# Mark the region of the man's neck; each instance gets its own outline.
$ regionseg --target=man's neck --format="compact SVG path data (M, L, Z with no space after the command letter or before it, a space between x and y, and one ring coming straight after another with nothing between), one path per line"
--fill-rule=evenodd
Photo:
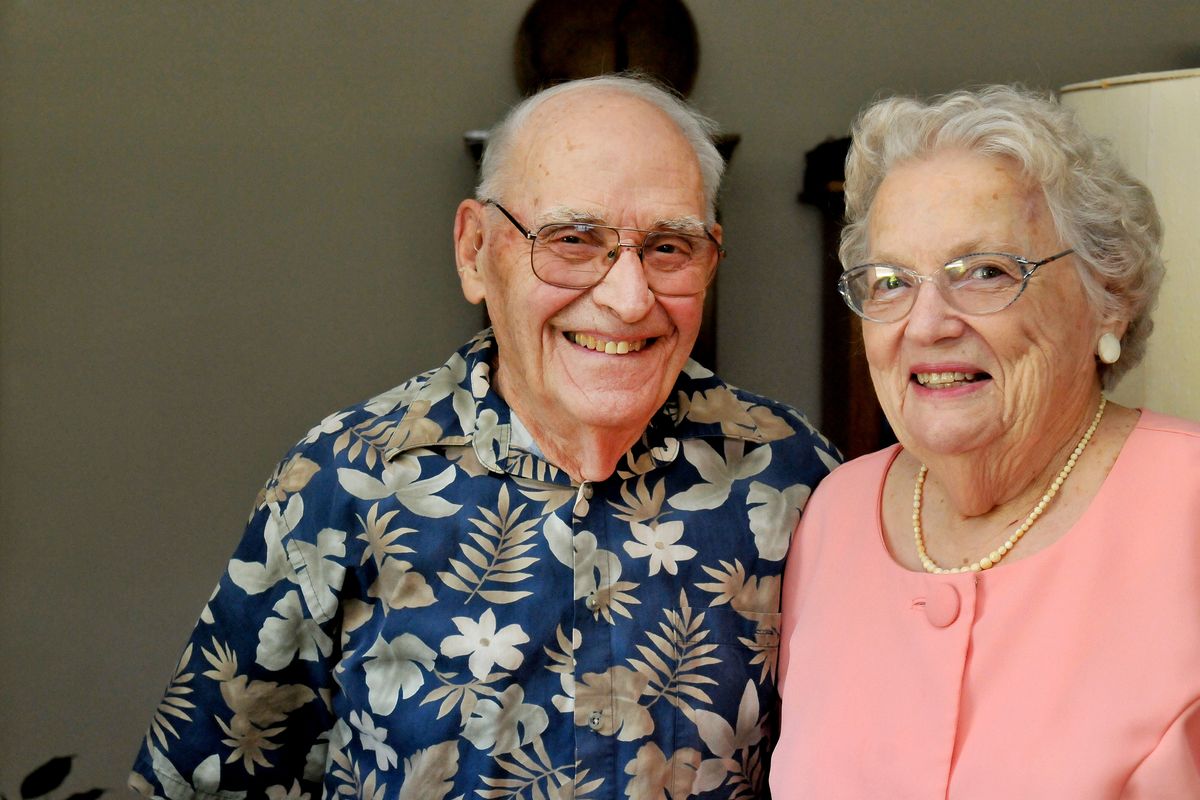
M534 442L548 462L563 470L577 483L585 481L600 481L609 477L615 470L617 463L640 437L645 428L644 424L635 430L631 429L598 428L580 425L565 432L557 431L535 419L529 419L523 415L519 417L526 426Z

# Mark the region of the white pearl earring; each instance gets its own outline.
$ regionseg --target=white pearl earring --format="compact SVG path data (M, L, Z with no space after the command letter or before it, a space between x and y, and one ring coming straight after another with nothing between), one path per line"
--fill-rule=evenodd
M1105 364L1115 364L1119 359L1122 351L1120 340L1111 332L1106 332L1099 339L1097 345L1097 353L1101 362Z

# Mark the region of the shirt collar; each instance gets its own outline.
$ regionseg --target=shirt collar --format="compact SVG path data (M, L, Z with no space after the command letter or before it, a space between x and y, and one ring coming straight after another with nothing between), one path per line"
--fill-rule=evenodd
M382 452L388 461L417 448L471 446L481 465L490 471L545 482L570 484L570 479L562 470L546 461L536 447L520 446L520 437L514 437L512 411L490 385L491 364L496 353L496 341L490 328L477 334L442 365L366 403L367 410L381 417L400 414ZM761 443L784 435L773 422L781 423L774 410L745 401L707 369L690 360L677 380L671 396L651 420L645 432L618 464L617 473L624 476L641 474L677 458L681 440L708 437L741 439ZM792 431L784 422L787 435Z

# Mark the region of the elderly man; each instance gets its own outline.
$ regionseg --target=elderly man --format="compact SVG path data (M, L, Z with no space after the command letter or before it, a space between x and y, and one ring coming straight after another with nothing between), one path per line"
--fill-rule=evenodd
M745 797L762 787L774 711L780 576L791 533L812 487L837 459L797 411L731 388L687 358L700 326L704 295L722 253L712 208L723 165L710 142L711 124L668 93L636 79L609 77L561 85L523 102L492 133L477 198L460 204L454 229L458 271L467 300L486 303L493 324L437 369L324 421L297 445L262 491L242 543L205 610L153 720L130 781L135 790L166 797L230 797L582 798Z

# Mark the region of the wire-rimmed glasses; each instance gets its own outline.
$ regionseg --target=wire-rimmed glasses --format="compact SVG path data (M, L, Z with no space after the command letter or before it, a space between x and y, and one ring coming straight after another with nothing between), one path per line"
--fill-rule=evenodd
M647 284L652 292L661 296L691 296L703 292L712 279L719 260L726 252L706 228L703 236L670 230L646 230L575 221L545 224L532 233L506 209L493 199L484 202L497 208L531 244L530 261L533 272L542 282L562 288L589 289L602 281L618 258L623 247L635 250L641 259ZM641 235L640 243L622 241L622 234Z
M1032 261L1012 254L988 252L972 253L955 258L930 275L923 275L909 268L883 263L856 266L843 272L838 281L838 290L850 309L866 320L882 323L896 322L907 316L913 306L921 283L932 282L950 306L961 312L974 315L992 314L1007 308L1021 295L1038 268L1073 253L1072 248L1037 261Z

